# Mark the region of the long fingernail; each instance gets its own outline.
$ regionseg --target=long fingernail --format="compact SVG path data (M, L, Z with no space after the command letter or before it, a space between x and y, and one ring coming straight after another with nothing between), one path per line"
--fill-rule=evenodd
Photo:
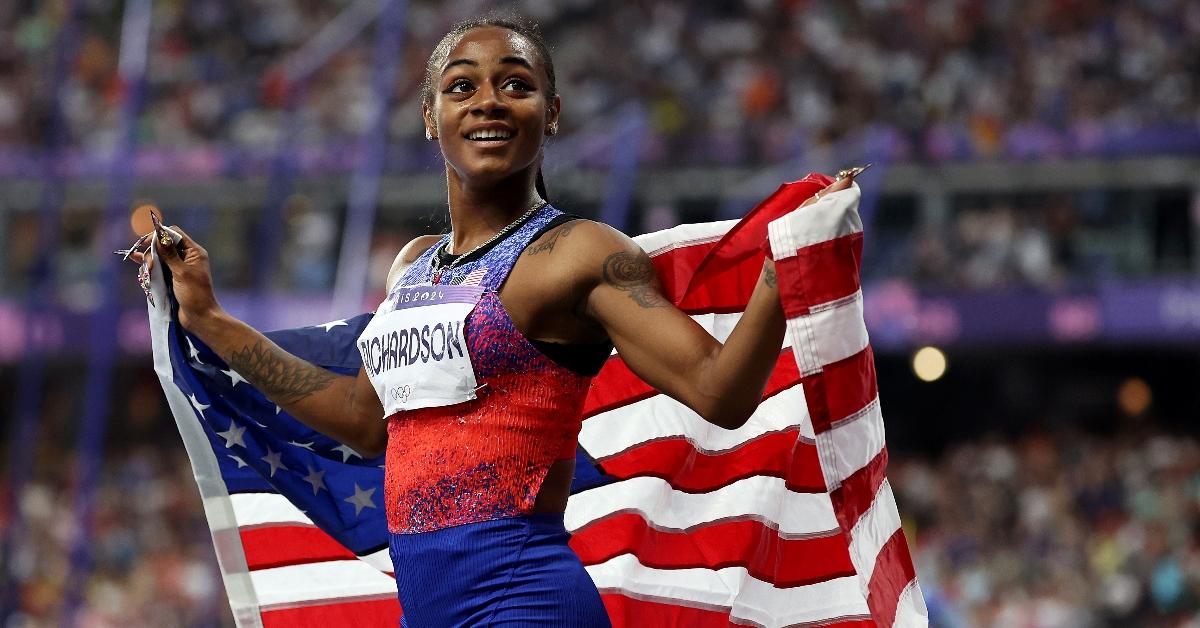
M848 178L855 178L874 164L872 162L864 165L842 170L837 174L836 179L837 180Z

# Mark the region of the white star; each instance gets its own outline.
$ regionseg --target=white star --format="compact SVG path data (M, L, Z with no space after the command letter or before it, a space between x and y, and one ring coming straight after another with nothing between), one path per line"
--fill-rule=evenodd
M357 483L355 483L355 495L344 499L345 502L354 504L356 511L356 518L360 513L363 508L376 508L371 497L376 490L374 487L367 490L361 489Z
M314 451L312 447L313 443L311 442L305 443L301 443L294 441L289 441L288 444L296 447L303 448L309 451Z
M232 369L224 370L221 371L230 378L231 382L231 387L236 387L238 383L245 382L247 381L242 376Z
M193 343L190 337L185 337L187 341L189 348L189 354L192 359L197 362L203 364L199 357L199 352Z
M324 469L319 471L316 468L308 467L309 474L303 479L313 487L313 494L317 495L320 489L324 489L328 491L323 479L325 473Z
M268 446L267 450L269 454L261 458L265 462L271 467L270 476L272 479L277 470L281 469L286 470L290 470L281 460L281 453L272 451Z
M333 448L333 451L337 451L341 453L343 458L343 463L348 462L350 457L357 457L362 458L362 456L346 445L342 444L337 447Z
M337 320L335 321L331 321L321 325L320 326L324 328L326 332L332 331L332 328L339 326L348 326L345 320Z
M206 418L203 412L206 409L210 407L210 405L201 403L195 395L191 394L189 397L190 403L201 416L202 418Z
M247 428L243 426L239 427L231 421L229 429L223 432L217 432L218 435L225 439L227 448L231 448L236 444L245 448L246 446L243 439L243 435Z
M281 407L277 404L275 406L275 414L277 414L278 415L281 411Z
M243 468L249 466L240 457L232 455L227 456L234 460L237 464L237 468Z

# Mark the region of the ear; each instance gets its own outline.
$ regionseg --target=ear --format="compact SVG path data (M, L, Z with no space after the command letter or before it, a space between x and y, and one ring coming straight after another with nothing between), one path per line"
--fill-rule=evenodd
M438 139L437 125L432 111L429 105L423 103L422 108L422 115L424 123L426 138L432 141Z
M549 136L557 133L561 109L561 98L556 94L548 104L548 109L545 127L544 131L544 135Z

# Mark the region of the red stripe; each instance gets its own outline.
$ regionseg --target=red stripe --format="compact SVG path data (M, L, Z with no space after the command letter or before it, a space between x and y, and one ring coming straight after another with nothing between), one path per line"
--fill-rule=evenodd
M886 446L865 466L852 474L836 489L830 495L835 513L843 530L850 531L861 517L872 505L885 477L888 455Z
M678 247L653 255L651 259L661 282L662 294L674 303L682 298L694 271L718 244L719 239L704 243Z
M656 395L657 391L634 374L620 356L613 356L608 359L594 380L584 403L583 416L585 420L590 417Z
M854 294L860 289L859 269L861 264L863 234L860 232L807 246L798 250L796 255L778 260L776 266L780 294L786 317L791 318L807 314L810 308Z
M881 549L877 556L874 570L868 586L868 606L880 626L892 626L895 621L898 601L901 593L916 577L915 570L906 539L902 530L897 529Z
M652 260L661 281L663 294L687 313L742 311L757 282L765 255L768 224L798 207L831 180L823 175L810 174L803 180L782 185L776 192L761 202L718 241L670 249L654 256Z
M633 598L619 592L603 592L601 597L614 628L642 628L646 626L652 626L664 628L727 628L732 625L729 616L729 609L712 609L696 608L674 604L667 601L656 601Z
M663 531L650 526L639 513L622 513L593 522L573 534L570 545L585 565L599 564L619 555L632 554L646 567L664 569L745 567L752 577L782 588L816 583L855 574L846 539L839 531L823 537L796 539L782 539L777 531L756 520L726 521L698 526L685 531Z
M765 252L768 248L767 241L768 226L770 222L794 210L832 180L820 174L810 174L800 181L783 184L771 195L756 206L724 236L709 255L696 267L689 281L689 286L680 303L689 307L695 297L690 294L700 286L707 284L720 284L742 272L736 268L750 266L756 272L760 271Z
M584 404L583 416L585 420L595 415L627 405L657 395L658 391L635 375L620 356L614 356L609 359L594 380ZM785 349L780 354L764 389L763 400L797 384L800 380L798 367L790 349Z
M608 612L614 628L641 628L645 626L653 626L657 628L724 628L747 625L739 620L736 624L729 616L730 610L725 607L696 608L672 602L666 599L643 596L634 597L629 594L614 590L602 591L602 600ZM827 623L807 623L801 625L813 628L876 628L876 623L869 619L834 619Z
M348 601L264 611L261 615L264 628L328 628L332 626L397 626L400 620L401 610L397 598L393 598L356 601Z
M859 412L878 396L878 388L872 348L868 345L864 350L843 360L826 365L821 372L804 378L805 396L815 433L821 434L829 430L832 424Z
M604 472L619 479L648 476L661 478L669 482L674 489L692 493L712 491L747 477L762 476L784 478L789 490L807 493L824 493L826 484L821 470L815 444L801 440L798 427L765 434L728 451L710 454L699 451L684 436L651 441L598 461Z
M295 525L272 525L242 529L240 533L248 568L254 570L308 563L356 558L352 552L323 531L316 527Z

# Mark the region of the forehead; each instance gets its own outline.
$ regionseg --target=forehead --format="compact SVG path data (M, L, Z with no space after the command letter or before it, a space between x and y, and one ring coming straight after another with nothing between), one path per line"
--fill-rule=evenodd
M496 61L507 56L520 56L529 61L531 65L538 66L543 62L535 46L523 36L511 30L501 27L486 26L472 29L462 34L456 43L449 50L444 64L459 59L468 59L479 62Z

